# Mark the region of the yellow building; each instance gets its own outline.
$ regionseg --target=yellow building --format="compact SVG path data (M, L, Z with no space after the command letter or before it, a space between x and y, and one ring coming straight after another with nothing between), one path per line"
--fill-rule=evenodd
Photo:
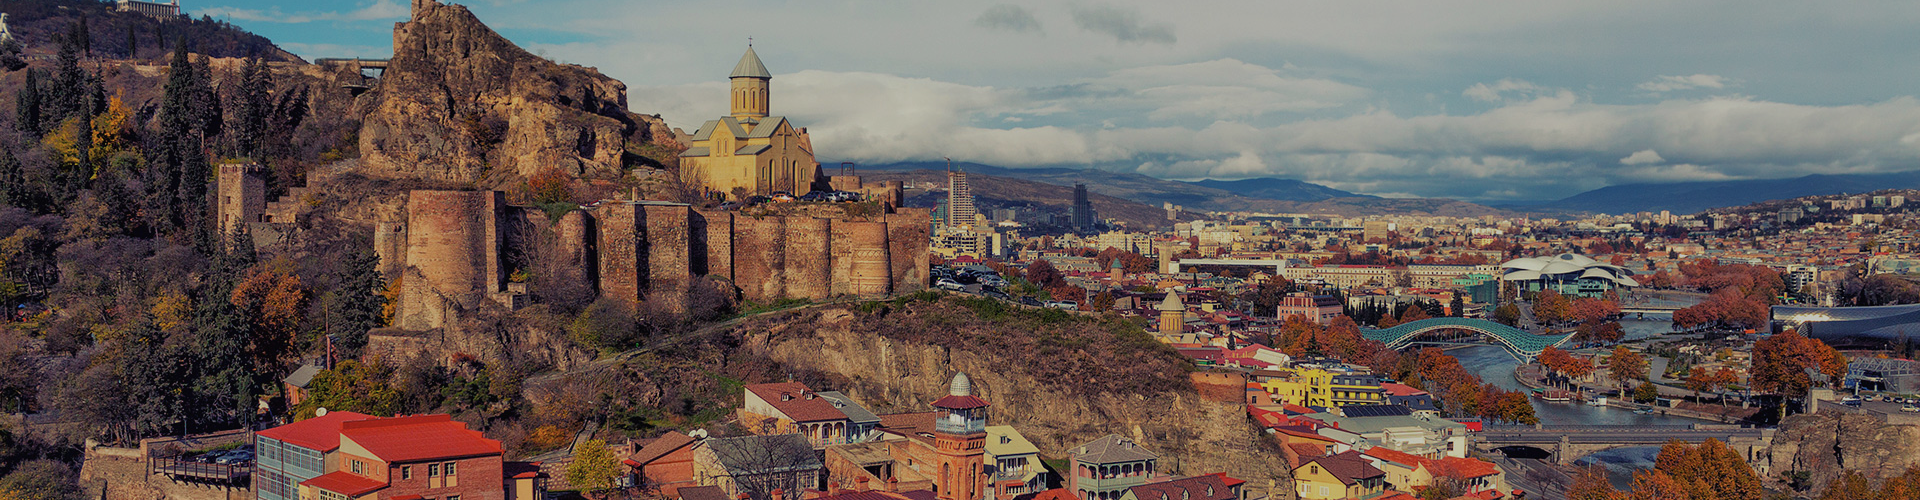
M1334 455L1311 458L1292 470L1297 497L1304 500L1358 500L1411 498L1403 494L1386 489L1384 472L1371 465L1356 452L1349 451Z
M770 115L770 74L750 46L731 74L731 114L705 122L692 137L687 150L681 154L680 169L683 181L706 192L736 199L746 196L785 192L797 196L814 190L821 182L821 173L805 128L795 127L783 117Z
M1387 404L1387 397L1377 378L1371 375L1336 372L1318 368L1306 368L1296 371L1292 381L1304 386L1306 402L1301 404L1314 407L1331 408L1340 406L1359 405Z
M1273 401L1278 404L1287 404L1305 406L1309 404L1308 392L1310 385L1299 379L1283 379L1275 378L1262 383L1262 388L1267 392Z

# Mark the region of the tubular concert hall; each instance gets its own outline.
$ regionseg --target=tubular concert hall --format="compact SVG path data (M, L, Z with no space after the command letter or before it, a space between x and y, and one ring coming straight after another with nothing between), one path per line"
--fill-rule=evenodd
M1588 297L1594 297L1619 287L1637 287L1642 286L1631 277L1632 271L1622 267L1600 262L1585 256L1569 253L1564 253L1556 256L1523 258L1511 260L1501 264L1503 281L1516 283L1524 293L1551 289L1561 294Z

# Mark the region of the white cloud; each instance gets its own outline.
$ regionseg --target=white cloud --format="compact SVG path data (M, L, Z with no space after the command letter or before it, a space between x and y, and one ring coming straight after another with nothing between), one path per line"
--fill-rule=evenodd
M1639 84L1636 88L1655 93L1696 89L1723 89L1733 84L1730 80L1721 76L1704 74L1696 74L1683 76L1660 76L1654 80Z
M1624 165L1642 165L1663 163L1665 160L1654 150L1649 149L1636 152L1618 161Z
M355 10L344 12L320 12L286 13L275 7L264 10L216 6L196 10L196 13L213 17L246 21L278 23L305 23L317 21L363 21L407 18L410 14L410 7L396 0L375 0L371 3Z
M1492 84L1477 83L1463 91L1462 95L1471 99L1486 102L1501 102L1510 98L1525 98L1541 92L1547 90L1530 82L1510 78L1506 78Z

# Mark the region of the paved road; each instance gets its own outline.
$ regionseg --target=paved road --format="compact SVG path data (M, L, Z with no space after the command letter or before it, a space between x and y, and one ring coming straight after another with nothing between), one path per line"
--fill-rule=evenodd
M1692 442L1712 438L1724 441L1733 436L1760 436L1762 429L1690 429L1679 427L1662 428L1646 426L1598 426L1587 428L1552 428L1540 429L1509 427L1505 428L1493 427L1479 433L1480 440L1492 445L1518 444L1557 443L1565 435L1571 443L1584 443L1659 444L1674 439Z
M1568 489L1574 479L1562 468L1549 462L1537 459L1524 459L1510 458L1500 454L1493 454L1488 457L1504 472L1508 488L1526 492L1529 499L1552 499L1567 498Z

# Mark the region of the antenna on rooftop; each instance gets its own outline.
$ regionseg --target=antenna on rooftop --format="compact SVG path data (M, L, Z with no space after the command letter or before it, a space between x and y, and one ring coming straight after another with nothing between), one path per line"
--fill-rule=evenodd
M947 162L947 169L950 173L953 171L952 161L950 157L944 157L943 155L943 159Z

